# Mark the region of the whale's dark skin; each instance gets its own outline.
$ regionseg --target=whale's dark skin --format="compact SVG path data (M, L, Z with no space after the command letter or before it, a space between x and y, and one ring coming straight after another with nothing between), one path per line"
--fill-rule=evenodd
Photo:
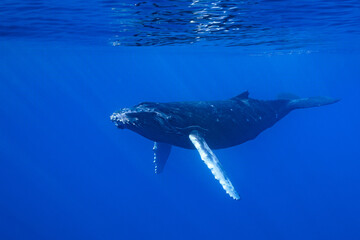
M110 118L118 128L131 130L153 141L154 141L154 155L155 173L161 173L169 156L172 145L189 149L194 149L196 148L201 158L221 185L227 194L234 199L239 200L241 196L238 194L212 149L218 149L231 147L253 139L266 129L272 126L294 109L314 107L335 103L337 100L325 97L286 99L272 100L268 101L252 99L248 97L249 92L245 92L235 97L227 100L215 101L181 102L162 103L148 102L141 103L131 108L125 108L112 114Z
M189 134L196 130L205 140L211 149L218 149L232 147L253 139L266 129L272 126L294 109L320 106L333 103L339 100L322 97L318 97L302 99L287 99L271 100L267 101L248 98L248 92L245 92L235 97L227 100L215 101L181 102L160 103L150 102L141 103L131 108L125 108L115 113L111 116L111 120L121 129L129 129L155 142L161 142L188 149L194 149L194 145L189 139Z

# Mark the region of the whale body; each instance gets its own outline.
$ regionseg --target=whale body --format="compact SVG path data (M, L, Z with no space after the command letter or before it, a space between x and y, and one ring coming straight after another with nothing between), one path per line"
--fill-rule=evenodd
M172 102L166 103L148 102L144 102L129 108L124 108L112 114L110 118L118 128L131 130L153 141L154 141L154 154L155 172L160 173L163 169L171 150L171 146L176 146L188 149L197 149L202 159L211 170L217 180L218 179L225 190L229 195L235 199L240 198L230 181L226 175L212 149L219 149L226 148L238 145L255 138L263 131L273 125L293 110L303 108L316 107L334 103L339 100L326 97L318 97L287 99L265 100L249 99L249 92L247 91L229 99L217 101Z

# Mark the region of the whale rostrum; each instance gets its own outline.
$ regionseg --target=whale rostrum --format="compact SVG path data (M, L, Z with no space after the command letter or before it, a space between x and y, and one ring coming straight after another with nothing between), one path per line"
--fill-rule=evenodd
M169 156L171 150L171 146L175 146L188 149L195 149L199 152L200 156L227 193L234 199L240 199L239 195L212 150L226 148L238 145L253 139L266 129L272 126L278 121L294 109L317 107L334 103L340 100L326 97L294 98L288 99L264 100L260 100L249 98L249 93L246 91L235 97L225 100L214 101L174 102L165 103L149 102L144 102L129 108L124 108L112 114L110 118L118 128L131 130L153 141L154 141L154 161L156 173L161 173Z

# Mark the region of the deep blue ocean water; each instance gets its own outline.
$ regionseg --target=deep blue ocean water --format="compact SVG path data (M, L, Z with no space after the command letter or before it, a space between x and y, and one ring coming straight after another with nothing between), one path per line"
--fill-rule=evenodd
M0 239L267 239L360 239L360 174L359 124L360 120L360 13L358 1L151 1L147 2L125 1L17 1L3 0L0 6ZM117 129L109 119L111 113L123 107L129 107L143 101L174 101L227 99L249 89L250 97L262 99L275 99L279 93L292 93L303 97L323 95L342 99L338 104L294 111L254 140L232 148L215 151L242 199L238 202L228 197L201 160L197 152L174 147L163 173L154 175L152 142L130 131Z

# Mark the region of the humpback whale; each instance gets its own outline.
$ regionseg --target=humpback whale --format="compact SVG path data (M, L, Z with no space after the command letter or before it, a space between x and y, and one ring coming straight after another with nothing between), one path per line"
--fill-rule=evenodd
M169 156L172 146L175 146L188 149L196 149L199 153L201 158L224 189L232 198L238 200L240 197L222 167L218 159L212 150L226 148L238 145L255 138L263 131L273 125L293 110L297 109L315 107L331 104L340 100L326 97L318 97L269 100L261 100L249 98L249 92L245 91L239 95L229 99L217 101L169 102L170 103L147 102L143 102L130 108L124 108L113 113L110 118L119 129L128 129L137 133L154 142L154 155L155 173L161 173Z

